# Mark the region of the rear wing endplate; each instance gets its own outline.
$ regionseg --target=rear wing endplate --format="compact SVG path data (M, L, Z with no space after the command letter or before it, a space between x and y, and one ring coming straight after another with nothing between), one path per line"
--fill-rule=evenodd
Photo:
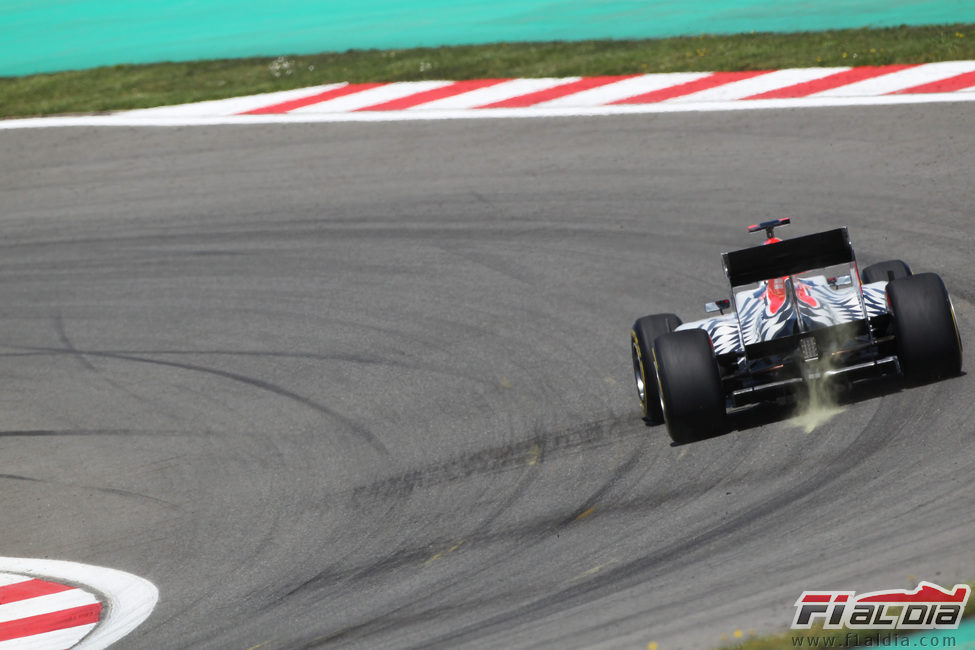
M741 286L773 278L786 276L838 264L854 262L855 257L846 227L789 239L775 243L728 252L722 255L725 272L732 287Z

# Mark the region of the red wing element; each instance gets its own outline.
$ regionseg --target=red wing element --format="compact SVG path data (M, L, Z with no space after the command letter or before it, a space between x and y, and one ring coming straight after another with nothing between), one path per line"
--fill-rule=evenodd
M767 229L789 224L791 223L791 218L785 217L748 226L748 232L756 232Z

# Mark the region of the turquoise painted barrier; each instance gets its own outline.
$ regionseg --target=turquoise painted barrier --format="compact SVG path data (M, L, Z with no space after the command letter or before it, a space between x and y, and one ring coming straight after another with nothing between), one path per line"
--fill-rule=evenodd
M652 38L713 33L812 31L837 28L975 22L975 2L968 0L667 0L494 0L490 2L459 2L455 0L279 0L275 2L252 0L157 0L151 3L121 0L0 0L0 77L118 64L313 53L352 49L393 48L519 41Z

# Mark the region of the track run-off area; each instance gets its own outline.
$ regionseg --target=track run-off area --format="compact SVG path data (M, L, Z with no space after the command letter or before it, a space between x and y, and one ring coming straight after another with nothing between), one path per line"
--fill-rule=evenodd
M728 435L673 447L663 428L643 425L632 381L627 332L635 317L658 311L699 319L705 302L727 295L719 253L757 243L746 225L786 215L793 220L783 237L848 225L861 265L892 258L941 274L952 296L964 342L975 340L971 170L975 167L972 103L943 103L533 119L172 127L80 127L0 130L0 378L0 506L5 514L0 553L112 567L152 581L160 596L151 615L113 648L170 648L710 648L740 636L785 631L801 591L905 589L924 579L946 587L975 578L973 381L970 374L917 388L890 382L861 388L823 419L793 418L787 409L758 409L736 417Z

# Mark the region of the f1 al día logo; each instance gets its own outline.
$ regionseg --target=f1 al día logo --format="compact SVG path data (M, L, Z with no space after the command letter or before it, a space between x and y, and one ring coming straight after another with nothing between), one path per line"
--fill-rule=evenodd
M914 591L898 590L868 592L858 595L852 591L804 591L795 603L796 612L791 629L808 629L820 622L824 629L881 630L908 629L912 630L931 629L957 629L972 588L964 584L957 584L950 590L922 580Z

